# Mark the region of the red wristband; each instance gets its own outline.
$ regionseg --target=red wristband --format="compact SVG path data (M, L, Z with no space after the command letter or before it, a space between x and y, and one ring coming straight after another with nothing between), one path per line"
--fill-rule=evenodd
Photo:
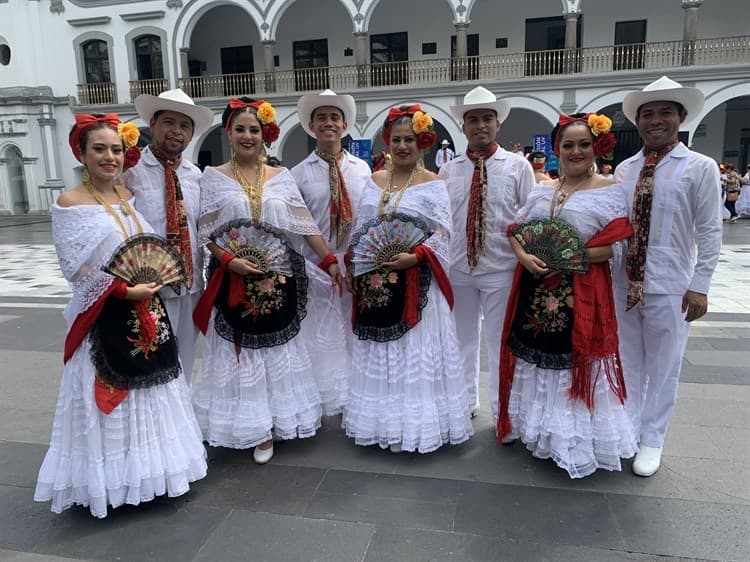
M112 296L119 299L125 299L127 296L127 291L128 285L124 280L120 279L116 279L113 284Z
M227 271L228 269L229 263L236 257L232 253L228 252L225 251L222 255L220 259L220 266L222 270Z
M510 238L511 237L515 235L515 230L520 226L516 223L511 223L507 228L506 232L506 236Z
M326 256L318 265L323 271L328 272L329 267L334 264L338 264L338 260L334 254L329 252Z

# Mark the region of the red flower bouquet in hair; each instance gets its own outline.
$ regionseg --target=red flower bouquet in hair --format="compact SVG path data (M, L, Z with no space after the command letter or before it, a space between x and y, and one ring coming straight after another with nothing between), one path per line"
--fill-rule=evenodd
M606 132L596 137L593 143L594 152L596 156L602 156L610 153L614 150L616 143L616 138L614 134L610 132Z
M140 149L136 146L132 146L127 148L124 155L124 162L123 169L128 169L133 167L139 162L141 155Z
M417 135L417 144L419 149L424 150L429 148L435 143L436 139L436 134L430 130L426 132L422 132Z
M279 138L280 133L280 129L278 125L274 122L269 122L269 123L262 125L262 137L264 144L268 147Z

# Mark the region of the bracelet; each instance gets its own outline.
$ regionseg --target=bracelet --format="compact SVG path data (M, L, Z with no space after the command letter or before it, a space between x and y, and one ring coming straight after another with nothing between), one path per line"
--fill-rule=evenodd
M329 252L318 265L323 271L328 272L328 270L331 265L338 264L338 260L334 254Z
M225 251L222 255L220 259L220 266L222 270L228 270L229 264L236 256L229 252Z

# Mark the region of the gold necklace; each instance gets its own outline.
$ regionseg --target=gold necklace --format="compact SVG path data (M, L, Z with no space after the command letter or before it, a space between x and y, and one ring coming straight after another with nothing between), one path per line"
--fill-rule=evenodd
M233 154L230 161L233 173L236 180L246 193L249 200L252 220L256 225L259 224L262 212L262 198L266 175L265 164L259 160L254 184L250 184L242 172L234 154Z
M95 200L104 207L108 214L114 218L125 238L128 238L130 235L123 222L112 206L95 187L89 175L85 174L83 178L83 184ZM135 225L138 234L142 234L143 230L139 220L128 203L117 190L117 186L113 184L113 189L120 202L120 208L121 212L124 217L131 217Z
M553 192L550 204L550 219L558 218L571 195L577 191L582 186L591 179L591 175L589 173L584 179L573 186L568 193L563 192L562 189L567 179L565 176L559 181L558 186L555 187Z
M379 215L384 217L386 207L391 200L391 196L395 193L396 197L391 210L391 213L395 213L405 192L411 185L419 170L418 166L415 166L411 171L406 181L401 187L393 186L393 169L389 169L385 188L382 191L379 206Z

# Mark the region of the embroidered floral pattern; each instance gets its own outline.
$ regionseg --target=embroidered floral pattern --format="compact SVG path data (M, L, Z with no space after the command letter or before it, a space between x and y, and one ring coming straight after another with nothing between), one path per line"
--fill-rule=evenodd
M388 272L381 269L374 272L362 275L358 285L360 292L359 306L361 310L387 306L391 300L392 292L388 286L389 285L398 283L398 273L395 271Z
M144 359L149 359L149 353L157 351L160 345L169 340L171 336L169 325L165 320L166 314L165 310L160 299L152 298L148 306L148 311L153 321L156 328L156 337L148 340L141 335L141 322L135 306L131 313L131 318L127 323L134 337L126 336L127 341L134 344L133 348L129 353L134 357L141 353L144 353Z
M241 315L242 318L252 315L254 317L271 314L273 312L280 309L284 303L284 292L280 286L286 284L287 279L285 275L278 273L271 273L270 276L255 279L249 278L246 282L246 296L247 302L244 310Z
M572 312L574 300L572 283L570 277L565 275L556 275L545 280L534 289L530 310L526 314L526 321L523 325L523 329L532 330L535 336L541 333L549 334L564 331L572 320Z

